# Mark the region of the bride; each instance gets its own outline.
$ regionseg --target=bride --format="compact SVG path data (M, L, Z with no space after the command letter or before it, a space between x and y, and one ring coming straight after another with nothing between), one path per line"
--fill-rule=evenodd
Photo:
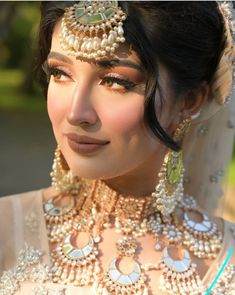
M99 1L59 2L52 1L41 3L41 19L39 33L39 53L38 58L40 81L47 99L48 112L58 146L56 150L51 174L52 186L46 189L0 198L0 294L68 295L81 294L176 294L181 295L197 294L235 295L235 226L220 217L223 176L231 156L234 132L231 122L235 113L235 102L231 99L234 50L230 10L228 5L219 2L125 1Z

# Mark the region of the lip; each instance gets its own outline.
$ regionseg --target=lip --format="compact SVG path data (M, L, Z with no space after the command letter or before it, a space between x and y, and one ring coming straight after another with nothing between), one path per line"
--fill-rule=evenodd
M109 144L109 141L105 140L102 140L85 136L81 135L83 136L73 133L66 133L65 135L67 138L68 145L69 145L71 149L77 153L82 154L87 154L95 152L102 148L108 144Z

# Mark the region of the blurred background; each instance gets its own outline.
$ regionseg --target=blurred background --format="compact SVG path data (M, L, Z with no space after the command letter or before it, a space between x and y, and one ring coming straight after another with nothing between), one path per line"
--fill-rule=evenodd
M53 159L55 146L55 142L46 110L46 102L38 85L36 84L34 76L35 42L37 35L39 20L39 2L8 2L0 1L0 196L37 189L49 186L50 182L49 176ZM226 201L225 214L225 218L235 221L235 151L227 174L228 184L226 191L227 196Z
M0 1L0 196L47 187L50 183L50 179L49 175L52 163L55 144L54 137L52 133L46 110L46 102L38 85L36 84L34 75L35 43L39 22L39 10L40 2L14 1L15 2Z

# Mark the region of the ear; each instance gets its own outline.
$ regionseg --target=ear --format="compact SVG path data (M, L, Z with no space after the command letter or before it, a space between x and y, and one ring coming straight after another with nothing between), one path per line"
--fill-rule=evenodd
M192 90L191 90L186 94L184 96L182 100L181 111L182 118L186 118L191 117L199 112L208 100L208 96L209 94L210 88L207 82L202 82L202 84L198 87Z
M193 89L182 95L181 96L179 100L179 103L176 110L177 114L171 122L169 126L170 133L172 133L173 134L176 129L181 122L185 119L189 118L199 113L200 113L200 111L208 100L209 93L210 89L210 87L207 82L203 82L199 87Z

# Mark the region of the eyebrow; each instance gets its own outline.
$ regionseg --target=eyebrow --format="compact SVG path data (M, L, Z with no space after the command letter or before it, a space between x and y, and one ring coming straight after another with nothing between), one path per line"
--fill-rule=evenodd
M97 61L96 60L95 64L102 68L111 68L120 66L129 67L130 67L139 71L142 72L143 70L142 66L139 64L129 60L111 59L102 59ZM52 52L49 53L47 59L51 59L50 58L59 60L60 61L67 63L71 65L73 64L73 61L65 55L61 54L62 53L52 51Z
M142 66L136 63L129 60L111 59L104 59L96 62L97 65L102 68L110 68L119 66L130 67L135 69L139 71L143 71L143 70Z
M71 59L64 55L58 52L55 52L53 51L49 53L47 59L51 59L50 58L59 60L60 61L67 63L72 65L73 63Z

